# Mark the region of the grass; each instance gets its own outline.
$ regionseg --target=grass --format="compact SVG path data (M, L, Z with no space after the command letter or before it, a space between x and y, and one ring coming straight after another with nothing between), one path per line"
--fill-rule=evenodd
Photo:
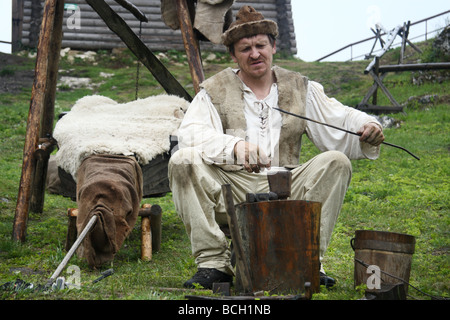
M356 230L364 229L406 233L416 237L416 250L414 254L410 280L412 285L431 295L449 297L449 190L449 102L448 98L449 80L439 83L428 80L418 87L411 82L414 74L406 72L387 76L385 83L397 101L408 106L405 113L392 116L401 124L399 128L385 129L386 141L403 146L422 158L419 162L403 151L383 146L380 158L375 161L353 161L354 174L324 264L328 273L337 279L338 284L331 290L323 289L312 298L318 300L355 300L363 297L365 288L353 288L353 251L349 243ZM43 213L29 213L26 243L17 243L11 240L11 234L22 164L22 155L31 90L28 86L23 91L13 94L0 94L0 170L2 177L0 188L0 285L18 278L33 284L44 284L65 256L64 244L67 230L67 209L76 206L75 202L58 195L46 194ZM44 293L27 290L10 291L0 290L0 300L183 300L186 293L181 290L183 282L195 273L196 268L185 231L169 195L164 197L142 201L162 206L163 212L162 241L161 250L153 255L152 261L146 262L140 260L140 232L138 223L111 265L106 266L100 270L91 270L83 260L73 257L69 264L79 267L82 288ZM136 60L126 51L113 54L101 50L93 63L77 58L71 63L66 57L61 60L60 75L88 77L100 85L93 88L72 89L63 86L57 93L55 114L69 110L76 100L86 95L101 94L121 102L134 100L136 92ZM369 62L344 62L308 63L295 59L277 60L278 65L300 72L323 85L328 95L350 106L357 106L373 82L362 73ZM193 95L188 65L182 53L168 52L163 61L184 87ZM164 92L149 72L140 67L139 98ZM234 66L229 59L218 54L217 60L205 64L205 73L207 77L228 66ZM301 161L306 161L319 151L305 138ZM91 283L103 270L113 267L115 274L95 284ZM423 105L410 97L437 95L429 104ZM10 66L0 73L0 80L13 75L17 67ZM410 289L413 298L428 300L428 296ZM34 62L31 58L20 69L34 68ZM389 102L379 93L380 104ZM67 280L71 275L65 270L62 274ZM209 294L197 289L193 294ZM101 73L113 74L109 78L102 77ZM160 288L176 288L168 291Z

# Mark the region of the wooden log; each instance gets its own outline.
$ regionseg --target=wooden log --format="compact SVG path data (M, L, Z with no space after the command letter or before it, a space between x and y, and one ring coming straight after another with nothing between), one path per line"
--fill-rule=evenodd
M41 124L39 136L41 139L51 137L53 132L54 111L55 99L59 65L62 34L62 25L64 13L64 0L57 0L56 5L55 14L51 36L50 46L48 56L48 60L47 81L44 98L44 102L41 119ZM35 168L30 207L31 212L41 213L43 212L45 193L46 180L48 168L48 161L51 152L57 141L50 140L40 144L43 148L48 148L48 155L42 158L36 157L37 162Z
M188 101L192 101L192 97L187 92L160 61L156 57L151 51L139 38L119 15L112 10L103 0L85 0L99 15L113 32L116 33L127 46L135 55L147 68L166 91L169 94L180 96Z
M395 99L384 85L380 79L374 72L373 70L370 70L369 74L371 75L377 84L378 86L388 98L394 106L398 107L400 106L398 102Z
M143 204L139 212L139 216L141 216L141 260L146 261L150 261L152 258L152 252L156 252L160 250L161 242L161 221L162 211L160 205Z
M27 122L27 128L23 156L23 162L17 202L13 226L12 239L18 241L24 242L26 238L26 231L32 184L33 174L35 170L36 162L34 153L37 148L39 137L42 109L44 105L48 71L49 67L48 56L50 51L54 21L56 13L56 6L57 0L48 0L45 4L39 40L39 45L36 59L35 78L32 90L32 95Z
M203 71L199 45L198 40L195 35L194 32L188 6L186 0L177 0L176 4L180 27L188 62L190 68L191 76L195 91L197 94L200 90L200 83L204 81L205 77Z
M433 70L443 70L450 69L450 63L448 62L443 62L441 63L425 63L413 64L391 65L383 65L378 68L381 73L392 72L414 71Z
M369 104L364 104L366 105L358 105L357 109L367 113L378 114L384 114L391 113L389 114L396 113L401 113L404 111L402 106L381 106Z
M148 217L142 217L141 220L141 260L144 261L148 261L152 260L152 243L151 226L151 222L150 217L146 216Z

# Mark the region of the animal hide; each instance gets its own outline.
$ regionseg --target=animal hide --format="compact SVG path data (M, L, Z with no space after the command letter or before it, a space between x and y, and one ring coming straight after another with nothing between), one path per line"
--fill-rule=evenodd
M200 32L204 37L200 37L200 40L208 40L215 44L221 44L221 38L222 34L229 26L233 22L232 11L232 6L235 0L198 0L195 7L194 12L190 12L190 16L194 23L194 28ZM174 30L180 29L179 18L178 19L176 0L161 0L161 17L164 23L169 27Z
M82 161L89 156L99 154L134 156L140 165L146 165L158 155L168 152L170 148L170 141L169 136L175 134L189 105L187 101L179 97L168 95L160 95L121 104L109 98L97 95L83 97L78 100L70 111L56 123L53 135L57 141L59 149L55 156L56 164L71 175L76 180L78 169Z

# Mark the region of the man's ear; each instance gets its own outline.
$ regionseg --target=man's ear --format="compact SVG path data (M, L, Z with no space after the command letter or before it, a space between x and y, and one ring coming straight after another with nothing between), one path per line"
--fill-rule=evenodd
M276 48L276 41L274 41L273 48L273 54L276 54L277 49Z
M232 59L235 63L237 63L237 59L234 54L230 52L230 55Z

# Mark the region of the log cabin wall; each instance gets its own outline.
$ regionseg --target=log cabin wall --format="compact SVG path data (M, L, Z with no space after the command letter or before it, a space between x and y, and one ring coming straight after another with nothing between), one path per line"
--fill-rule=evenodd
M118 36L113 33L93 9L83 0L65 0L66 9L64 14L62 48L70 48L80 50L89 50L110 49L125 46ZM179 30L174 31L164 24L161 18L160 0L128 0L146 15L150 22L142 24L142 41L153 51L184 50L181 34ZM252 0L248 1L235 1L232 9L234 18L238 9L245 4L253 6L256 10L261 12L266 18L278 22L280 34L277 43L279 51L294 55L297 51L292 12L291 0ZM13 16L15 23L13 28L20 28L21 32L15 33L20 35L22 39L13 39L15 51L22 47L37 47L37 42L44 0L14 0L17 9ZM118 13L137 34L139 34L140 23L131 13L112 0L105 1ZM207 42L201 41L201 51L225 51L225 47ZM79 12L71 9L76 7Z

